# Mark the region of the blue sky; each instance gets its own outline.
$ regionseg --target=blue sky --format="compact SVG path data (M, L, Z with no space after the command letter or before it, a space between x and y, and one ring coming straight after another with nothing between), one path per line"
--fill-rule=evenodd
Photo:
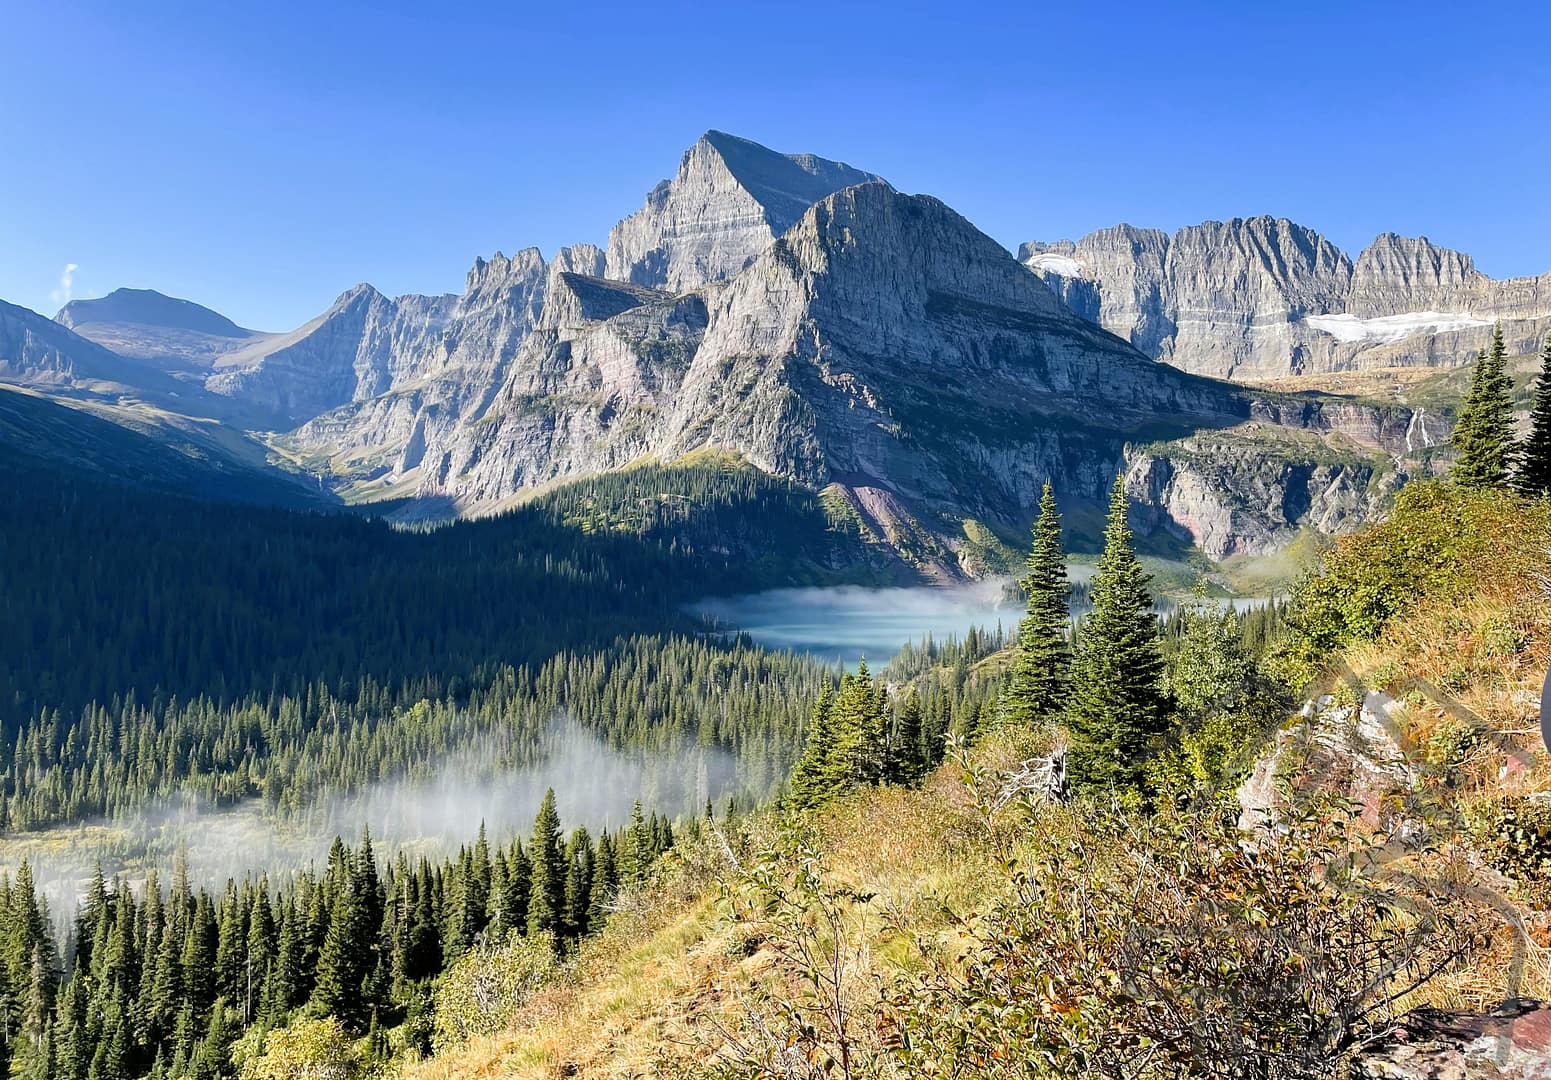
M1467 250L1496 277L1551 270L1551 21L1545 5L1128 3L678 5L439 5L71 3L12 0L0 13L7 45L0 91L0 298L53 314L70 264L73 296L100 295L118 286L152 287L207 304L256 329L291 328L360 280L392 293L458 291L475 255L583 241L599 242L707 127L732 131L784 151L811 151L883 174L902 190L936 194L1004 244L1077 235L1123 220L1162 228L1266 211L1306 223L1353 252L1386 229Z

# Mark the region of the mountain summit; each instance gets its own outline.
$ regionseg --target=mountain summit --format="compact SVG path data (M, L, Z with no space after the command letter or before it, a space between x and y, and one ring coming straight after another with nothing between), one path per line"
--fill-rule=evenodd
M147 327L189 331L209 335L239 338L252 337L257 332L240 327L224 316L192 301L171 297L154 290L121 288L101 298L72 300L56 314L55 321L77 331L90 324L136 324Z
M810 205L845 187L881 180L876 175L810 154L780 154L752 141L712 130L705 134L684 154L677 175L653 188L641 210L623 220L610 232L605 277L669 291L683 291L732 277L797 221Z

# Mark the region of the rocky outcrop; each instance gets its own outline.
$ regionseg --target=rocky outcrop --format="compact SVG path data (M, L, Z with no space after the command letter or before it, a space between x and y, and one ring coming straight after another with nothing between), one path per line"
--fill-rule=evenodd
M1551 1080L1551 1008L1535 1000L1515 999L1488 1013L1455 1012L1437 1009L1420 1009L1407 1015L1354 1062L1354 1075L1365 1080Z
M1132 521L1144 534L1167 530L1216 559L1236 555L1265 556L1284 548L1305 528L1330 535L1345 532L1375 518L1404 478L1384 457L1334 453L1318 436L1252 424L1229 430L1208 430L1184 439L1128 452L1126 471L1126 491L1137 502Z
M241 401L248 408L275 418L276 426L289 428L350 400L365 399L390 389L395 382L416 371L445 328L454 298L414 296L391 300L364 283L341 295L325 313L290 334L269 336L219 358L204 386L212 393Z
M131 393L148 400L163 401L180 390L178 383L158 370L112 352L29 309L0 301L0 381L22 386L107 394Z
M685 154L675 177L656 186L639 212L619 222L610 233L605 274L611 278L649 287L683 291L733 277L801 217L812 204L842 188L879 179L844 164L809 155L782 155L745 139L710 130Z
M1511 349L1534 352L1551 326L1551 275L1498 281L1478 272L1467 255L1437 247L1426 240L1382 234L1354 260L1313 231L1283 219L1260 217L1186 227L1173 234L1122 225L1096 232L1076 242L1025 243L1019 257L1078 313L1123 337L1147 355L1196 373L1250 380L1314 373L1411 366L1452 366L1467 362L1484 343L1494 321L1501 321Z

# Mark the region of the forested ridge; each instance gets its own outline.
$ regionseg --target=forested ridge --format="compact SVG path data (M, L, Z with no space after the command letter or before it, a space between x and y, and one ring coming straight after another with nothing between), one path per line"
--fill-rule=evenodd
M738 466L642 470L625 480L600 477L499 517L410 531L352 514L303 512L167 497L99 482L0 451L0 496L8 510L0 529L0 725L45 708L71 709L135 692L143 702L158 694L232 701L249 694L296 693L317 682L347 696L366 679L396 685L426 681L456 695L504 666L537 663L564 649L599 644L623 635L697 630L680 605L690 597L756 588L763 580L729 538L761 520L772 550L793 538L794 562L804 547L779 524L821 546L830 542L823 521L787 514L787 504L802 501L790 487Z

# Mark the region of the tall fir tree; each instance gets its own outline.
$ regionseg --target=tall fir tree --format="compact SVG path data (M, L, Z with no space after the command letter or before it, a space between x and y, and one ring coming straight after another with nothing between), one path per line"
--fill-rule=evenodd
M793 770L789 784L788 801L797 808L804 809L819 805L832 795L840 780L834 773L836 736L833 714L835 701L835 692L832 683L826 678L810 718L803 753Z
M527 912L527 926L529 934L552 933L559 934L563 931L564 893L566 866L561 842L560 823L553 790L546 791L536 818L528 851L532 865L530 894Z
M1027 609L1018 629L1017 655L1011 679L1002 699L1002 716L1005 721L1032 725L1053 722L1059 718L1065 696L1071 654L1067 638L1069 589L1060 515L1050 481L1045 482L1027 561L1027 575L1019 582L1028 600Z
M317 1017L335 1016L352 1032L362 1032L370 1015L371 1002L366 991L366 983L375 966L373 943L377 927L370 925L368 907L356 875L345 872L332 906L329 925L318 959L316 983L309 1008Z
M833 770L840 782L837 787L880 782L884 778L887 749L882 704L864 656L856 673L843 678L834 706L833 721L836 734L832 755L834 763Z
M927 750L925 741L924 718L917 691L913 688L899 709L890 743L889 758L889 780L894 783L911 784L921 779L927 771Z
M1139 781L1141 763L1150 743L1164 732L1167 719L1162 689L1163 661L1160 646L1158 622L1148 588L1150 580L1135 554L1122 473L1113 486L1105 532L1105 542L1090 589L1091 609L1078 628L1067 714L1069 741L1066 772L1079 789L1136 787Z
M1521 493L1534 497L1541 497L1551 494L1551 334L1548 335L1541 354L1541 370L1534 384L1530 418L1530 430L1520 452L1514 485Z
M1457 484L1470 488L1499 487L1507 483L1514 464L1515 452L1511 393L1513 384L1506 370L1506 349L1499 323L1494 329L1490 349L1481 351L1474 366L1470 389L1459 413L1451 440L1458 453L1451 475Z

